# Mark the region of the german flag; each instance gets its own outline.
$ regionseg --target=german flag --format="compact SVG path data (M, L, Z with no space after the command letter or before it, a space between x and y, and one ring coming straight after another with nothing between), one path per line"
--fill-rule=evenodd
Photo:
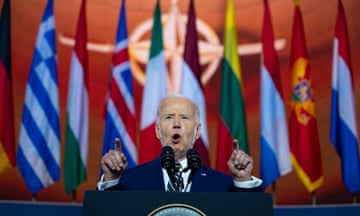
M8 168L15 166L15 151L14 128L13 98L12 92L11 69L11 62L10 19L10 0L4 0L3 7L0 19L0 89L0 147L0 173L4 171Z

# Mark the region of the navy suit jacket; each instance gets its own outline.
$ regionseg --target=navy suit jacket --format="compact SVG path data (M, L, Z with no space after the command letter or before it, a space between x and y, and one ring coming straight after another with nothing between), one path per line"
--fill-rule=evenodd
M145 191L165 191L165 186L162 169L160 162L160 156L154 160L137 166L127 170L123 173L118 184L115 186L108 189L109 190L122 190ZM202 165L196 173L193 178L191 187L190 192L215 192L238 191L262 191L261 186L254 188L249 189L243 188L239 188L235 187L233 181L232 177L228 175L210 168L206 166Z

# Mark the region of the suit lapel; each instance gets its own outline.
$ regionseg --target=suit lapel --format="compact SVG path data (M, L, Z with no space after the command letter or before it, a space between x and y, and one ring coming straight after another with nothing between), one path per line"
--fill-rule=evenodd
M199 167L201 168L195 173L194 179L193 177L191 188L190 191L205 191L208 179L208 169L203 166Z
M162 168L160 164L160 158L157 158L148 164L148 169L146 169L147 174L146 172L147 179L149 183L150 188L155 190L158 191L165 191L164 184L164 180L162 170Z

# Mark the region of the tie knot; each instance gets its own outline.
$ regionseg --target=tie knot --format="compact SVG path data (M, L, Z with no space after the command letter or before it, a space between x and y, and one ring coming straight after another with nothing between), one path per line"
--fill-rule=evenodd
M182 165L178 162L176 163L175 164L175 171L177 172L181 172L182 170Z

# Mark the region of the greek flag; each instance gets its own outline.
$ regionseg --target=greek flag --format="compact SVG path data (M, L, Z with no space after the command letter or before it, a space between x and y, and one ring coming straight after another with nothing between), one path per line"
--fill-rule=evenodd
M17 163L21 174L31 192L35 194L42 189L51 185L60 178L60 141L58 84L57 71L55 26L53 10L53 0L49 0L46 7L38 33L31 67L26 88L22 120L20 130L19 144L17 156Z

